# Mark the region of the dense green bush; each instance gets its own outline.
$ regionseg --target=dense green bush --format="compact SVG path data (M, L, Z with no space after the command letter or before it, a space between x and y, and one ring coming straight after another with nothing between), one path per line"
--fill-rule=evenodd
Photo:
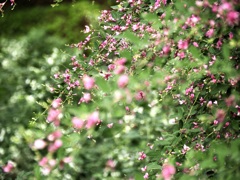
M160 179L168 180L173 179L236 179L240 177L239 171L240 153L239 131L240 109L239 93L240 89L239 56L240 37L239 24L239 4L235 1L188 1L146 0L129 0L112 7L113 11L107 10L103 11L99 18L100 23L98 27L86 27L85 32L88 36L82 41L71 46L77 48L78 52L69 57L69 63L64 71L54 73L55 83L54 92L55 99L42 105L49 111L37 118L26 134L25 138L33 152L34 160L34 178L39 179L47 178L52 179Z

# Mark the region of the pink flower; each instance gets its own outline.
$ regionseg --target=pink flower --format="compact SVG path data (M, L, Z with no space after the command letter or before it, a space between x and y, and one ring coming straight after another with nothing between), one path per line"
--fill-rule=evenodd
M127 75L121 75L118 80L118 86L119 88L123 88L127 86L129 79Z
M76 117L73 117L72 120L73 127L76 129L80 129L83 128L84 124L84 121Z
M68 163L72 162L72 157L65 157L63 160L64 163Z
M107 124L108 129L109 128L112 128L113 127L113 123L109 123L111 124Z
M78 104L83 103L81 102L88 103L91 99L91 94L89 93L84 93L82 98L79 100Z
M229 35L229 39L232 39L233 37L234 36L232 32L230 32Z
M38 164L41 166L45 166L48 162L48 161L47 157L43 157L39 162Z
M124 65L126 62L127 61L126 58L119 58L121 59L117 59L115 62L116 65Z
M145 173L144 177L143 175L144 179L148 179L149 178L149 174L147 173Z
M44 149L45 148L47 144L44 140L40 139L38 139L34 141L34 143L33 147L36 149Z
M60 122L61 112L60 110L51 108L48 113L47 121L49 122L53 122L55 126L59 126Z
M109 169L114 169L116 165L116 162L114 160L110 159L106 162L106 167L111 168Z
M145 167L141 168L141 171L144 172L147 170L147 166L143 166Z
M179 40L178 44L178 48L181 49L186 49L184 50L188 49L188 41L187 40L183 41L184 40Z
M63 143L62 144L62 140L58 139L54 142L54 143L48 146L48 151L50 152L54 152L61 147Z
M108 71L113 71L116 67L116 65L115 64L111 64L109 65L108 66Z
M61 131L59 130L57 130L52 133L48 135L48 140L51 141L57 140L56 139L61 137L62 135Z
M136 100L138 100L139 101L144 99L146 95L145 94L143 91L141 91L137 92L137 94L135 96Z
M6 174L7 173L11 172L14 167L13 163L9 161L8 161L7 165L3 166L3 170Z
M84 75L83 78L83 82L85 89L89 90L93 88L95 84L95 80L91 77L87 75Z
M226 112L222 109L218 109L216 115L217 118L216 118L220 123L224 121L226 114Z
M181 51L182 52L178 52L177 55L180 59L186 58L185 57L185 53Z
M85 28L84 33L89 33L90 31L90 30L89 26L85 25Z
M58 99L53 100L52 105L53 108L58 108L61 104L62 101L61 98L56 98Z
M100 119L99 118L99 113L100 112L96 111L94 112L88 117L87 121L86 128L89 129L94 126L98 123L99 123Z
M176 171L174 166L172 165L164 165L162 169L162 175L164 179L165 180L170 180L172 176L173 175L174 175Z
M139 152L139 156L138 160L144 160L146 158L146 154L143 152Z
M125 66L123 65L118 65L114 72L116 74L122 74L125 70Z
M193 42L193 44L195 47L199 47L199 46L197 42Z
M214 32L214 29L210 28L212 29L210 29L206 32L205 36L209 37L209 38L213 36Z
M235 25L239 24L239 12L235 11L231 11L230 12L229 11L227 15L227 19L226 19L228 24L231 25L237 24Z
M170 46L166 45L168 46L164 46L162 49L164 55L170 54L168 53L171 51Z

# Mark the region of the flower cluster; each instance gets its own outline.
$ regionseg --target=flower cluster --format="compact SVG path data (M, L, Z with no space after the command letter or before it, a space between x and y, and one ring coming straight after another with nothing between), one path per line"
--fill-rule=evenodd
M57 88L66 102L75 106L90 112L78 112L69 110L67 121L68 128L74 127L75 133L83 130L90 131L104 139L106 134L112 136L117 121L126 126L121 132L116 133L114 137L127 137L128 133L139 132L138 141L142 141L146 144L151 144L147 151L143 150L144 146L139 147L138 161L142 166L143 160L145 166L141 169L143 178L157 177L169 180L175 176L179 178L184 175L188 177L194 175L205 179L204 172L211 167L216 167L214 174L223 165L221 160L208 167L203 158L211 159L217 155L224 159L228 154L218 153L218 143L230 143L233 150L235 146L234 141L239 138L238 120L240 115L239 88L240 77L239 70L239 35L237 30L240 18L237 10L238 2L233 0L211 1L206 0L189 2L157 0L155 1L129 0L122 1L112 10L104 10L99 18L101 30L86 26L84 33L88 34L85 40L71 46L78 49L80 54L71 58L69 62L69 68L54 75L57 82ZM53 101L47 120L57 126L61 127L60 119L62 118L62 100L57 99ZM53 138L51 145L43 139L36 140L33 146L37 149L43 149L48 146L48 151L52 152L62 145L59 140ZM50 167L52 163L44 159L42 164ZM108 162L106 166L114 170L116 166ZM102 131L91 127L108 127ZM100 121L99 112L103 113L104 120ZM238 163L233 160L232 165Z

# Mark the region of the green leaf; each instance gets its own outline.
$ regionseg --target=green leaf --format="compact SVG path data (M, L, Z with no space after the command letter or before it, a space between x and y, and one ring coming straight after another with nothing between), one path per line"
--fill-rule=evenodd
M160 165L155 162L154 162L147 164L147 170L151 170L156 169L160 170Z
M230 53L229 46L230 45L225 44L222 46L222 50L223 56L225 60L229 60Z
M134 179L137 180L144 180L143 175L144 174L139 173L135 173Z
M112 90L112 89L109 83L110 83L110 82L106 80L102 77L97 77L96 79L96 83L100 89L101 90L105 92L111 92Z

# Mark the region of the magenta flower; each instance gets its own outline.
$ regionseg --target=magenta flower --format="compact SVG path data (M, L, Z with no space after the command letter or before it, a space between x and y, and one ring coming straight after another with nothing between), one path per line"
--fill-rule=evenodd
M51 108L48 113L47 121L49 122L53 122L55 126L59 126L60 122L61 111L60 110Z
M88 117L87 121L86 128L89 129L94 126L98 123L99 123L100 119L99 118L99 113L100 112L96 111L94 112Z
M174 166L172 165L167 165L169 164L165 165L164 165L162 169L162 175L164 179L165 180L171 180L172 175L174 175L176 171Z
M211 37L212 37L214 33L214 29L210 28L212 29L210 29L206 32L205 36L210 38Z
M59 130L57 130L52 133L48 135L48 140L50 141L54 141L56 139L61 137L62 135L61 131Z
M82 99L81 97L78 103L78 104L83 103L89 103L87 102L91 101L91 94L89 93L84 93Z
M163 47L162 50L164 55L170 54L168 53L171 51L170 46L167 45Z
M195 47L199 47L199 46L197 42L193 42L193 44Z
M58 108L61 104L62 101L61 98L56 98L58 99L53 100L52 105L53 108Z
M142 91L138 91L135 96L136 100L140 101L141 100L145 99L146 96L144 92Z
M89 90L93 88L95 84L95 80L91 77L87 75L84 75L83 78L83 82L85 89Z
M239 12L235 11L230 11L229 13L228 11L227 18L226 20L229 25L234 25L234 24L238 25L239 23Z
M62 140L58 139L54 142L54 143L49 145L48 147L48 151L50 152L54 152L61 147L63 143L62 144Z
M149 174L147 173L145 173L144 177L143 175L144 179L148 179L149 178Z
M8 161L7 165L3 166L3 168L2 168L5 173L10 173L14 167L13 163L9 161Z
M118 86L119 88L123 88L127 86L129 79L127 75L121 75L118 80Z
M43 157L39 162L38 164L41 166L45 166L48 162L48 158L47 157Z
M73 117L72 120L73 127L76 129L80 129L83 128L84 124L84 121L76 117Z
M182 50L181 52L179 52L178 51L177 56L181 59L185 58L185 54Z
M184 40L179 40L178 44L178 48L181 49L186 49L184 50L188 49L188 41L187 40L183 41Z
M139 155L138 160L144 160L146 158L146 154L143 152L139 152Z

